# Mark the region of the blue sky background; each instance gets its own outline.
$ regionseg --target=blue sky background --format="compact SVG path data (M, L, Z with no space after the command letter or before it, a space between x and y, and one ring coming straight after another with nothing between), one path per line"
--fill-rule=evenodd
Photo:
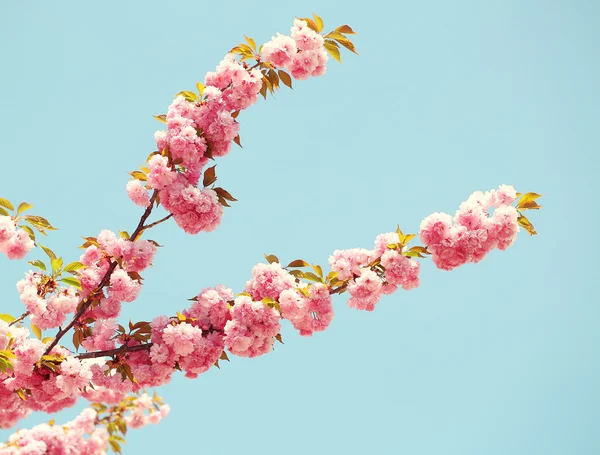
M246 33L263 43L277 32L287 33L294 17L319 13L328 29L347 23L359 32L355 40L360 57L345 53L343 66L331 61L326 76L300 82L239 115L243 147L218 162L219 183L240 200L227 211L219 230L190 237L172 224L160 226L152 237L163 244L139 300L125 308L123 321L174 313L201 289L221 282L239 291L264 253L275 253L284 261L300 258L324 264L334 248L371 247L374 237L397 226L416 233L421 219L433 211L453 212L471 192L513 183L517 190L543 192L543 210L530 216L541 235L532 239L523 231L514 247L452 272L439 271L425 260L421 288L382 299L374 313L357 312L336 299L336 317L328 331L310 338L299 337L289 325L282 330L285 343L269 355L250 360L239 358L192 381L179 376L159 391L172 406L172 415L158 426L130 432L124 453L281 454L597 454L600 450L600 312L598 306L598 170L600 4L593 1L561 1L351 2L309 1L289 3L163 1L41 2L4 0L0 5L0 122L2 134L0 195L14 201L26 200L59 227L45 242L68 260L78 259L80 236L95 235L103 228L132 230L141 212L125 197L126 172L135 169L154 148L153 132L161 126L150 115L164 113L175 92L193 88ZM14 283L29 269L25 263L0 259L1 312L22 313ZM21 424L27 427L50 417L37 414ZM77 410L67 410L57 417L59 422L71 419ZM36 250L27 259L42 257Z

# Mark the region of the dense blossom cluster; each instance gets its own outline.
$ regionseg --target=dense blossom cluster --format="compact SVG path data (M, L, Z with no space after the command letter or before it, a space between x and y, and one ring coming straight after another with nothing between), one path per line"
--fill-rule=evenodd
M329 325L333 318L334 314L330 293L326 286L319 283L310 286L302 292L298 289L287 289L282 292L279 299L282 317L289 320L296 329L304 336L310 336L315 332L324 331Z
M17 229L17 226L12 217L0 215L0 252L6 255L10 259L22 259L34 246L34 242L29 235L24 229Z
M141 289L141 285L135 274L141 272L151 265L157 247L151 241L143 240L132 241L118 236L111 231L102 230L96 240L97 245L89 245L79 260L87 267L81 271L80 277L82 289L79 297L84 298L90 295L97 287L110 268L110 261L116 261L120 264L112 272L107 286L99 298L100 304L89 309L85 316L97 319L110 319L119 315L122 302L131 302L136 299Z
M227 54L214 71L206 74L200 98L191 99L179 94L169 108L165 118L167 130L155 132L155 139L159 150L149 158L144 180L134 179L127 184L127 194L134 203L145 208L150 205L150 189L160 191L160 202L184 231L191 234L212 231L220 224L223 208L215 191L209 188L199 189L197 186L204 167L211 158L226 156L239 132L239 124L236 120L237 114L255 103L263 85L263 75L260 70L237 60L233 54ZM256 57L276 68L288 69L294 79L306 79L310 76L319 76L325 74L328 57L324 45L324 37L309 27L306 21L297 19L291 29L291 36L279 35L263 46L261 55Z
M44 352L46 344L35 338L31 338L28 329L14 326L9 327L7 323L0 320L0 347L10 347L14 357L12 361L12 370L0 374L0 400L3 404L0 408L0 428L10 427L20 419L28 415L31 410L37 411L54 412L73 405L77 400L80 388L88 386L92 377L91 372L91 366L94 360L80 360L72 356L68 349L56 346L50 353L51 358L47 363L37 364ZM21 400L17 391L28 391L25 401Z
M19 318L0 316L0 428L9 428L32 411L55 412L75 404L83 396L93 405L65 426L46 424L14 433L6 444L0 444L0 455L30 455L80 453L99 455L115 443L114 428L135 428L158 422L168 414L170 408L145 394L132 397L146 388L168 383L177 369L193 379L228 357L227 353L250 358L269 353L280 336L281 319L287 319L303 337L327 329L334 315L331 295L349 292L348 306L372 312L382 296L401 289L412 290L419 286L420 263L415 258L430 254L436 267L447 270L469 262L477 262L494 248L504 250L514 242L522 216L512 205L518 195L512 187L503 185L497 190L473 193L453 216L434 212L422 222L419 234L424 246L408 247L413 235L405 235L400 231L378 234L372 250L361 248L335 250L329 258L330 274L324 274L320 266L297 260L282 268L275 256L267 256L268 264L257 264L240 295L222 285L201 290L190 306L173 316L157 316L150 322L129 323L129 330L117 323L122 303L135 301L142 288L140 273L152 264L157 243L137 238L147 229L172 217L185 232L192 234L214 230L219 225L226 200L235 200L222 188L214 188L214 167L203 170L211 158L226 156L235 140L239 145L237 114L255 103L261 94L289 78L304 79L326 73L327 51L339 48L333 40L353 51L353 44L339 32L354 33L347 25L325 36L319 35L323 22L315 16L318 26L310 20L296 19L289 36L277 35L257 52L254 41L248 38L239 61L230 53L197 85L199 93L181 92L161 117L168 129L154 134L159 151L153 152L125 188L132 202L146 209L133 235L104 230L95 238L87 238L81 261L64 267L51 251L42 246L51 259L52 274L29 271L16 287L28 312ZM29 227L18 229L19 214L31 205L24 203L17 209L15 218L0 215L0 251L10 259L21 259L34 245ZM171 215L149 225L145 224L154 206L162 205ZM82 347L89 352L79 354L59 344L63 336L72 329L75 349ZM55 338L43 338L39 331L63 326L69 313L77 313ZM43 217L25 217L36 230L53 229ZM38 340L19 322L28 316ZM43 261L29 263L46 271ZM14 210L8 201L0 199L0 205ZM247 58L255 58L256 66L248 66ZM203 187L197 186L204 171ZM64 279L63 271L75 275ZM299 270L311 266L314 272Z
M22 429L11 435L7 444L0 443L0 455L25 455L68 454L103 455L108 448L109 442L109 435L105 427L96 427L96 419L97 413L93 409L87 408L72 421L64 425L41 424L29 429Z
M11 343L16 359L13 363L14 372L7 372L0 391L7 404L0 414L0 426L10 426L26 413L16 397L15 390L29 390L25 408L51 412L73 404L80 394L93 402L117 403L129 393L168 382L176 369L183 371L187 377L194 378L225 358L225 350L236 356L253 357L270 352L276 339L280 336L280 319L287 319L304 337L325 330L333 319L332 293L349 292L348 306L372 312L381 297L399 289L410 290L419 286L420 265L406 244L413 236L406 236L399 231L377 235L372 250L357 248L334 251L329 260L332 271L325 280L319 267L314 267L322 277L284 268L277 262L255 265L241 295L235 297L232 290L221 285L203 290L194 298L191 306L174 317L158 316L148 326L148 342L125 334L115 335L121 303L136 299L141 285L134 275L150 265L156 249L152 242L122 238L110 231L102 231L80 258L86 268L80 271L82 291L55 286L42 273L30 272L17 286L34 322L43 328L56 327L76 308L79 299L94 293L113 260L118 262L102 292L97 297L99 304L91 306L84 315L93 322L81 343L86 349L98 351L120 349L127 355L118 358L116 365L101 359L80 360L64 348L57 346L49 354L57 357L56 368L34 367L46 346L41 341L29 338L26 329L0 325L0 348ZM419 235L427 247L417 247L419 251L431 253L435 264L442 269L449 269L470 261L476 262L494 247L505 249L513 243L518 229L517 210L510 205L517 198L514 188L503 185L497 190L475 193L460 207L453 220L449 215L432 214L423 221ZM156 171L156 181L161 180L167 189L181 178L164 167L164 160L156 159L163 171ZM318 282L305 283L302 278ZM136 380L123 380L125 376Z
M305 20L295 19L294 25L291 29L291 37L279 34L270 41L263 45L263 59L271 63L276 67L288 69L293 77L300 80L305 79L311 76L318 76L323 75L326 71L326 66L328 59L327 53L323 46L324 42L323 36L317 33L309 27Z
M86 408L72 421L62 425L51 423L38 425L30 429L22 429L11 435L6 444L0 443L0 455L49 455L68 454L105 455L112 438L106 426L111 423L113 416L103 417L94 409ZM157 424L169 414L170 409L167 404L157 404L157 400L144 393L137 396L130 397L116 408L120 415L124 415L122 423L128 428L136 429L151 424Z
M514 243L519 228L517 211L511 204L517 199L517 193L512 186L502 185L496 190L492 190L484 193L480 191L474 192L466 202L462 203L454 218L444 213L435 213L422 220L420 231L420 237L431 253L434 264L440 269L449 270L470 262L479 262L492 250L496 248L504 250ZM488 212L491 208L495 209L492 215Z
M31 271L24 276L26 277L17 283L17 288L21 300L31 315L31 323L43 330L57 327L61 325L66 319L67 314L74 312L79 302L79 299L75 288L68 286L66 287L58 286L56 282L40 272L35 272Z

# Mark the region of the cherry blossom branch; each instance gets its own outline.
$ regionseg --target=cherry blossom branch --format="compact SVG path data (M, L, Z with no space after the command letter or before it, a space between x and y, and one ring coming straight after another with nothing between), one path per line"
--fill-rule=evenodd
M79 304L79 309L67 326L59 331L53 341L49 344L44 353L46 356L55 347L63 336L77 323L79 319L87 310L109 282L112 274L118 264L115 260L114 262L110 262L110 266L100 282L94 291ZM150 200L150 203L142 215L138 224L135 230L129 239L134 242L144 229L144 223L150 215L153 209L156 200L158 196L158 191L155 190Z
M166 221L173 216L173 214L169 214L163 218L150 224L143 226L143 228L144 230L149 229L157 225L162 223L162 222Z
M30 314L29 312L25 312L18 318L8 324L10 326L12 326L23 320Z
M154 343L147 343L143 344L134 346L127 346L125 345L115 349L102 351L89 352L80 354L74 357L80 359L84 359L104 357L112 356L121 354L129 352L136 352L150 349Z

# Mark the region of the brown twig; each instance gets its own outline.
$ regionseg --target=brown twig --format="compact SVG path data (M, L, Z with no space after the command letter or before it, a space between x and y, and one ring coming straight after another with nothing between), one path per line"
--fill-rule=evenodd
M169 214L163 218L148 225L143 226L143 228L144 230L149 229L167 220L173 216L173 214Z
M53 341L49 344L44 353L46 355L56 346L61 338L77 323L79 319L91 305L96 298L100 295L104 287L109 283L112 273L118 265L116 261L114 262L110 262L109 268L94 291L79 304L79 309L67 326L59 331ZM150 215L154 206L154 202L158 196L158 191L155 190L150 200L150 203L142 215L138 224L130 239L130 240L134 242L144 229L144 223Z
M25 312L18 318L8 324L10 326L12 326L23 320L30 314L29 312Z
M84 359L104 357L112 356L125 353L141 351L150 349L153 343L146 343L146 344L131 346L127 346L125 345L115 349L102 351L90 352L80 354L74 357L80 359Z

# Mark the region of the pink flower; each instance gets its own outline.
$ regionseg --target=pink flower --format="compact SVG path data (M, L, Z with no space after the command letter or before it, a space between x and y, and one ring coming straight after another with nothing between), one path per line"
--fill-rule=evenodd
M291 36L295 41L298 49L304 51L312 51L322 47L324 43L324 37L308 27L306 21L295 19L294 25L291 29Z
M107 289L107 294L108 298L114 300L122 302L131 302L136 299L141 289L141 284L129 276L125 270L118 268L112 273L110 280L110 285Z
M385 268L385 277L387 282L393 285L400 286L407 291L415 288L420 284L419 277L420 264L417 260L410 259L395 250L388 249L381 257L381 263Z
M252 295L253 300L258 301L266 297L277 300L280 294L283 290L293 288L295 281L294 277L281 267L280 263L272 263L270 264L258 264L253 267L252 272L253 278L246 282L245 291Z
M165 188L161 194L161 202L168 211L173 214L176 222L184 231L191 234L195 234L201 231L209 232L215 229L219 225L223 212L223 207L218 201L217 195L214 190L207 188L201 190L191 185L187 185L180 180L176 180L173 184Z
M19 229L18 231L14 232L8 240L0 244L0 252L4 252L9 259L22 259L35 245L34 241L30 238L28 233L23 229Z
M292 56L297 53L297 48L295 40L291 37L278 34L277 37L272 37L271 41L264 44L262 48L262 59L273 64L274 66L282 68L286 67L291 62Z
M233 300L233 291L223 286L218 286L215 288L208 288L201 291L189 310L189 316L196 319L195 323L204 330L208 330L211 328L219 330L223 329L227 321L231 319L229 308L228 301Z
M249 296L240 296L235 299L235 304L231 311L232 319L225 324L225 336L224 341L227 348L232 354L244 357L253 357L267 353L271 351L274 342L274 338L280 331L279 314L276 310L265 305L261 302L253 301Z
M280 296L279 300L283 318L288 319L296 329L300 331L300 335L307 336L311 336L313 332L323 331L328 327L333 317L333 308L330 295L325 285L318 283L310 285L308 289L308 298L296 289L288 289L283 291Z
M348 285L348 291L352 297L350 299L348 303L349 307L369 311L373 311L377 302L378 302L382 293L382 282L375 272L368 269L362 269L360 276L353 280Z
M181 356L186 356L194 351L194 340L202 337L202 330L187 323L183 322L175 326L171 325L164 329L162 337L165 344L171 348L172 348L175 353Z
M337 272L338 279L345 280L360 274L360 269L368 264L373 258L375 252L360 248L353 248L355 249L341 250L335 250L332 256L329 257L329 265L333 271Z
M10 216L0 216L0 251L3 251L3 245L9 241L12 237L16 229L16 225Z
M149 161L148 164L150 171L148 175L148 182L151 187L157 189L161 189L170 184L174 181L176 174L168 165L168 158L160 155L153 155Z
M126 188L127 193L132 202L137 205L143 207L147 207L150 203L149 193L147 188L143 184L141 181L136 179L137 180L132 180L127 183Z

